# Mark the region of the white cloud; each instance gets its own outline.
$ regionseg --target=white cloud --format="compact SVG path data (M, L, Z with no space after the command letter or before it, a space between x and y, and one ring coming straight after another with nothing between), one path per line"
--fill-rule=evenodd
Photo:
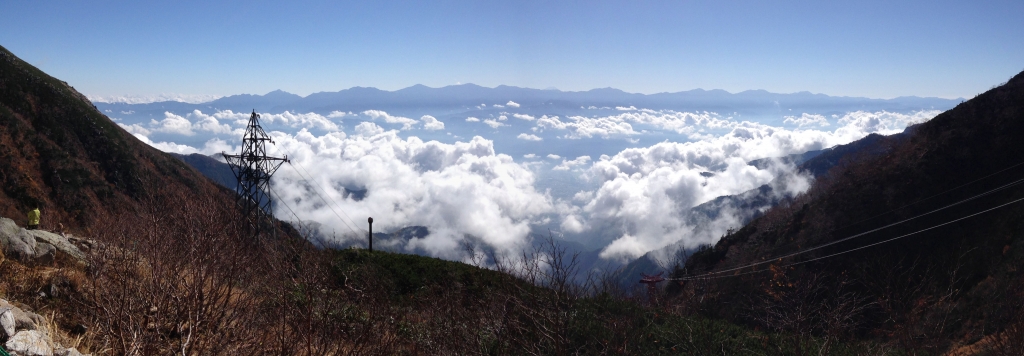
M695 113L668 111L656 111L644 109L603 117L595 117L571 116L564 122L558 116L552 117L544 116L538 119L536 129L563 130L569 131L565 138L575 139L597 137L606 138L616 136L628 136L639 135L643 131L636 131L632 125L648 125L661 130L671 130L677 133L690 135L698 133L702 129L726 129L738 126L740 122L725 118L721 118L718 114L705 112Z
M891 134L900 132L908 125L925 121L937 115L939 111L921 111L909 114L884 112L851 112L836 120L841 126L832 131L798 129L792 130L748 122L738 122L709 117L685 115L686 119L703 120L704 124L732 128L723 135L706 135L693 142L662 142L649 147L626 149L613 156L603 156L591 165L588 175L599 182L599 188L583 195L578 194L573 198L587 198L578 211L572 210L562 216L562 228L568 231L617 231L618 236L602 250L601 257L613 259L627 259L672 244L690 248L702 243L714 243L729 227L738 227L741 222L736 213L725 212L699 229L686 223L685 215L690 208L720 196L738 194L765 184L775 184L776 194L796 194L810 187L810 178L797 173L794 166L771 160L767 167L759 168L745 163L754 159L784 156L851 142L870 133ZM567 160L558 169L570 169ZM713 172L712 176L703 176L702 172Z
M572 200L582 202L586 202L592 199L594 195L594 191L580 191L573 195Z
M534 177L531 171L513 161L512 157L494 152L493 142L476 136L468 142L446 144L433 141L425 142L415 137L401 139L394 130L370 136L361 135L344 138L327 135L317 136L303 130L294 136L275 132L276 150L289 155L295 165L303 166L327 191L327 195L362 229L366 215L375 217L375 229L387 231L408 226L427 226L431 234L426 238L413 240L397 248L408 251L418 248L438 257L460 259L464 251L456 247L468 239L505 251L511 251L525 244L531 225L542 215L553 211L549 197L533 189ZM337 232L345 232L349 229L312 193L312 189L292 169L281 169L274 178L273 189L303 218L321 222ZM343 187L367 190L366 197L359 201L345 195ZM362 240L365 235L351 233L337 238ZM291 215L279 206L278 216Z
M634 106L632 106L626 107L618 106L614 109L621 111L634 111L638 109Z
M173 101L193 104L206 103L220 98L223 96L215 95L170 94L159 94L157 95L117 95L109 96L87 95L87 98L94 103L114 103L137 104L144 104L156 102Z
M188 136L192 136L199 132L214 134L229 134L235 136L241 136L244 131L242 127L246 126L250 117L250 113L236 113L230 110L221 111L211 114L206 114L199 110L194 110L185 116L181 116L170 112L165 112L162 121L151 120L147 129L152 132L168 133ZM340 129L337 125L324 116L315 113L297 114L286 111L279 114L260 114L260 121L265 124L276 124L288 126L294 128L316 128L327 131L336 131ZM138 125L135 130L142 128L141 124L134 124ZM228 122L238 127L233 129L231 124L221 122Z
M413 125L417 124L417 121L406 117L394 116L390 115L386 112L378 110L369 110L361 112L362 114L370 117L374 120L381 119L390 124L402 124L401 130L407 130L411 129Z
M259 113L261 123L265 124L274 124L287 126L293 128L314 128L326 131L332 131L339 130L338 125L329 119L332 117L327 117L314 113L293 113L289 111L277 114L263 113ZM245 127L248 123L251 113L245 113L243 112L235 113L230 110L219 111L211 116L222 118L233 118L236 126ZM331 115L335 118L339 117L339 112L332 112ZM197 109L194 113L202 115Z
M351 116L355 114L348 112L337 111L333 111L327 115L327 118L332 118L330 119L338 118L342 118L346 116Z
M216 116L204 114L198 110L196 110L189 114L189 118L193 118L193 129L199 131L203 131L215 134L228 134L233 132L232 127L228 124L221 124L219 120Z
M794 124L802 128L802 127L815 125L821 127L826 127L831 125L823 115L803 113L800 117L792 116L785 116L784 123L790 124Z
M482 122L495 129L499 127L506 126L510 126L508 125L500 122L493 119L486 119Z
M585 165L590 162L591 158L590 156L580 156L573 160L563 160L562 163L553 168L553 170L569 170L572 168Z
M152 131L157 132L169 133L190 136L194 135L195 133L192 129L192 124L188 119L170 112L165 112L165 118L159 121L151 120L150 126L152 127Z
M135 135L148 136L150 135L151 131L147 129L140 124L135 124L127 125L120 123L117 124L131 134Z
M503 108L506 106L498 104L494 104L493 107L496 108Z
M517 139L525 140L530 141L540 141L543 139L535 135L523 133L522 133L517 136Z
M474 117L469 117L464 121L471 122L479 122L480 120L478 118Z
M444 123L438 120L434 117L429 115L425 115L420 118L423 123L424 129L429 130L441 130L445 128Z
M629 123L605 118L592 119L579 116L570 117L568 121L561 121L558 116L550 117L545 115L537 119L536 127L542 131L546 129L563 130L567 130L571 132L564 137L572 139L588 138L598 136L606 138L615 135L633 135L638 134Z
M586 118L574 118L574 120L581 121L591 120L600 122L605 121L620 123L629 123L641 125L649 125L662 130L668 130L683 134L692 134L702 128L709 129L728 129L736 126L740 122L727 118L723 118L716 113L704 112L678 112L669 110L655 111L645 109L639 111L623 113L615 115L590 119ZM590 126L599 126L592 123Z
M513 114L513 117L519 119L530 121L536 120L535 119L535 117L525 114Z
M166 152L171 152L181 154L189 154L198 153L206 155L213 155L224 152L239 152L240 148L229 144L223 140L214 138L207 141L202 148L197 148L187 145L170 142L154 142L144 135L134 134L134 136L143 142L159 150Z
M635 109L601 117L573 117L545 116L534 118L533 133L549 130L565 131L563 138L578 138L643 135L651 127L683 134L692 142L663 142L647 147L625 149L613 155L580 156L570 160L555 154L526 154L522 163L516 164L511 157L495 153L492 141L480 138L449 144L399 137L399 132L378 121L360 122L348 136L330 120L354 114L335 111L326 117L315 114L264 114L265 122L303 128L291 134L270 132L278 142L276 155L302 156L305 166L350 215L379 218L382 230L413 225L428 225L433 235L394 247L403 250L421 249L439 257L460 259L461 249L451 248L468 239L503 249L523 243L530 226L551 217L565 233L603 235L609 242L601 253L603 258L622 259L673 244L689 247L716 241L728 227L739 227L739 215L728 211L699 227L686 224L684 217L691 207L723 195L736 194L770 182L779 182L778 189L792 195L808 188L809 178L795 174L792 166L776 162L760 168L745 164L750 160L791 154L847 143L871 133L891 134L902 131L907 125L926 121L940 112L924 111L907 114L884 112L854 112L829 118L808 114L791 116L790 129L736 120L713 113L661 111ZM194 136L206 133L238 137L250 114L221 111L209 115L196 110L183 116L167 113L161 121L120 126L153 147L170 152L193 153L237 152L228 142L213 138L200 147L148 140L151 133L160 132ZM298 177L280 173L282 196L305 218L320 221L336 231L347 230ZM582 177L590 188L556 200L534 188L534 172L549 168ZM408 129L422 123L424 129L445 124L428 114L415 121L371 109L360 114ZM366 198L361 201L345 198L344 187L369 190ZM494 129L506 125L500 118L483 120ZM517 139L540 139L539 134L520 133ZM821 122L834 124L829 132L821 129ZM538 159L546 157L557 164L551 166ZM469 122L482 120L471 116Z
M378 135L384 133L384 129L372 122L362 122L354 127L357 134L362 136L367 137Z
M709 130L720 131L762 125L745 121L739 121L710 112L678 112L669 110L657 111L646 109L641 109L603 117L570 116L564 121L557 116L541 116L532 130L539 132L546 130L554 130L569 131L563 138L574 139L600 137L604 138L641 135L644 131L637 131L633 125L647 125L660 130L670 130L697 140L710 138L717 136L704 131ZM886 112L850 112L838 120L844 131L848 131L853 134L876 132L886 132L891 133L900 131L909 123L920 122L936 115L939 111L931 110L905 114ZM799 117L791 116L786 119L785 123L794 123L802 127L814 124L824 127L829 125L828 120L822 116L805 113ZM848 127L847 123L859 119L856 125ZM880 126L875 128L872 120L876 120Z
M512 101L508 101L506 104L506 106L515 108L519 108L520 106L521 105L517 103Z

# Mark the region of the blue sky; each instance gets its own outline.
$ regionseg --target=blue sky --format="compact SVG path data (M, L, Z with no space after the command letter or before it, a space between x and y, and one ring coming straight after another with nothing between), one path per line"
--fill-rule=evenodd
M847 2L795 1L599 1L283 2L155 2L5 1L0 4L0 44L48 73L65 80L89 96L150 95L165 93L219 95L268 92L276 88L302 95L363 85L392 90L418 84L436 87L460 83L585 90L607 86L640 93L671 92L697 88L730 90L764 89L775 92L808 91L836 95L888 98L906 95L968 98L1006 80L1024 68L1024 2L1019 1L869 1Z

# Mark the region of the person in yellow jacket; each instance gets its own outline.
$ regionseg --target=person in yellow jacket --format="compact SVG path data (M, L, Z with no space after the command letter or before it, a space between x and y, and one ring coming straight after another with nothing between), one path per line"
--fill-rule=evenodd
M40 212L38 206L28 213L28 229L32 230L37 229L40 222Z

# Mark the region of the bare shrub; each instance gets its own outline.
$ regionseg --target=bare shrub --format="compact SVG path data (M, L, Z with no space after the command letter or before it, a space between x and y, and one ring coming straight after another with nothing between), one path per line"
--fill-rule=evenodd
M215 203L183 199L175 205L161 205L162 211L136 211L136 218L112 224L98 236L103 243L91 257L88 277L81 302L96 329L98 346L117 354L142 355L172 352L180 355L234 353L253 349L260 338L255 324L258 320L258 285L266 274L256 255L257 251L252 241L247 241L241 232L243 226L227 212L218 210Z
M762 293L749 302L748 313L749 317L771 330L784 333L785 337L774 341L786 344L782 347L802 354L828 354L831 347L839 340L850 336L863 322L863 313L872 303L865 297L844 287L851 282L843 277L829 276L821 272L804 271L799 278L790 278L786 269L770 265L771 278L762 285ZM822 338L820 343L811 342L815 336Z

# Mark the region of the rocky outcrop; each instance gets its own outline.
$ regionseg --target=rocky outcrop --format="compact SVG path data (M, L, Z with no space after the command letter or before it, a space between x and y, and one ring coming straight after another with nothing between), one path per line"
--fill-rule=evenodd
M0 336L0 339L7 339L3 346L11 355L26 356L81 356L82 354L74 348L65 348L53 342L50 336L51 331L47 329L46 319L39 315L22 309L1 298L0 300L0 324L3 328L3 332Z
M0 217L0 246L3 250L4 255L24 263L48 264L52 262L58 252L66 254L81 262L85 262L85 255L66 235L40 230L28 230L20 227L11 219Z
M85 260L85 254L65 236L42 230L26 230L33 236L38 243L45 243L53 246L56 250L64 253L78 260L83 261Z
M10 229L6 228L0 229L3 233L0 237L0 242L3 246L5 255L17 260L24 262L31 261L36 255L36 242L34 237L27 233L27 230L19 228L12 234L7 233ZM0 225L7 222L0 220Z
M22 356L53 356L53 349L50 345L49 338L42 332L35 330L23 330L18 332L13 336L9 338L5 345L7 349L10 353Z
M13 336L16 332L16 320L13 315L11 308L0 308L0 325L2 325L4 332L7 337Z
M0 313L4 314L0 317L0 321L3 321L3 327L8 338L12 337L17 330L36 330L45 325L45 319L41 316L31 312L25 311L3 299L0 299ZM13 325L9 324L13 321Z
M65 348L57 347L54 352L54 356L84 356L75 348Z

